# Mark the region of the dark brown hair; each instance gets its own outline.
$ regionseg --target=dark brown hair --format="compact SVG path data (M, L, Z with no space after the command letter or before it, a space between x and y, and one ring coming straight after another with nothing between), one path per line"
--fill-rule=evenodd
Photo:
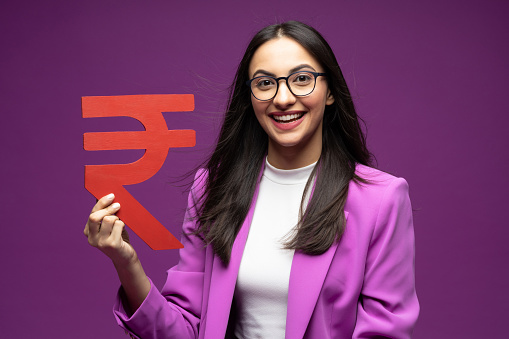
M348 87L332 50L326 41L314 28L296 21L290 21L285 23L268 26L257 33L250 42L238 67L230 92L227 109L215 149L206 163L206 184L202 195L196 204L198 214L197 219L198 227L194 234L202 236L206 244L212 246L214 251L226 265L229 261L234 240L250 208L268 145L268 136L258 123L251 104L250 90L247 86L249 64L256 50L267 41L280 37L288 37L302 45L321 65L327 75L328 87L334 99L334 103L326 107L324 112L322 152L306 186L303 197L314 183L313 194L307 206L301 205L300 219L294 234L287 240L286 247L301 251L311 255L321 254L343 235L345 222L344 207L348 192L348 185L351 180L363 181L355 174L356 163L369 165L371 157L365 141Z

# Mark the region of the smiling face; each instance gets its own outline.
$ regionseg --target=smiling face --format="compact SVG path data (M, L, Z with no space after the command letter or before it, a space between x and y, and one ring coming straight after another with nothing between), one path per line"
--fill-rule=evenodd
M335 101L328 90L326 77L321 76L316 79L316 85L314 91L306 96L294 96L287 86L284 80L279 81L279 89L275 97L268 101L260 101L251 95L252 106L258 121L269 137L268 160L275 168L288 169L303 167L317 161L321 153L322 143L322 125L325 106L331 104ZM324 72L319 63L307 50L294 40L286 37L281 37L269 41L261 45L254 54L249 67L249 79L260 76L267 75L274 77L285 77L297 71Z

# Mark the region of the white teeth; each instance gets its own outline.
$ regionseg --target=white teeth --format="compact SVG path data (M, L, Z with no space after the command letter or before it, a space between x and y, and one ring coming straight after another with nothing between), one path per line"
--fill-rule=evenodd
M293 114L278 116L280 115L273 115L274 120L275 120L278 122L288 122L290 121L300 119L298 118L302 117L303 113L299 113L297 114Z

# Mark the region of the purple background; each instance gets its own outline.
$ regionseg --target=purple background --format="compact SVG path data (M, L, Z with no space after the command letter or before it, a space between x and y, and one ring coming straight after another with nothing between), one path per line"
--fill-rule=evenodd
M3 1L0 7L0 51L0 111L2 115L1 218L2 224L0 310L0 329L2 338L126 338L113 321L111 307L118 282L109 259L89 246L81 231L95 199L83 188L84 164L127 163L141 157L142 151L85 152L82 148L83 132L138 129L142 126L131 118L81 119L80 100L81 96L139 94L195 94L196 110L191 113L165 113L170 128L191 128L197 130L197 147L191 150L172 150L162 171L145 183L128 188L171 232L178 235L187 193L170 183L175 176L185 173L203 159L215 137L228 86L248 40L261 26L295 18L313 25L328 39L338 58L354 96L359 114L367 121L369 146L375 154L380 168L408 179L415 211L417 287L422 309L414 338L492 338L504 336L509 302L508 294L509 276L507 267L509 226L506 220L509 165L508 156L508 26L509 4L505 1L302 1L275 3L271 1L88 1ZM165 270L177 262L177 251L152 251L134 235L133 241L148 273L159 287L164 284Z

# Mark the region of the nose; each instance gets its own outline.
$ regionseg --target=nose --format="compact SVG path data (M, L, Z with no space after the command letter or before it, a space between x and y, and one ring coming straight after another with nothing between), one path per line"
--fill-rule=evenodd
M279 84L279 87L275 97L273 99L273 103L278 107L283 109L288 107L294 104L296 100L296 98L289 89L285 81L281 81Z

